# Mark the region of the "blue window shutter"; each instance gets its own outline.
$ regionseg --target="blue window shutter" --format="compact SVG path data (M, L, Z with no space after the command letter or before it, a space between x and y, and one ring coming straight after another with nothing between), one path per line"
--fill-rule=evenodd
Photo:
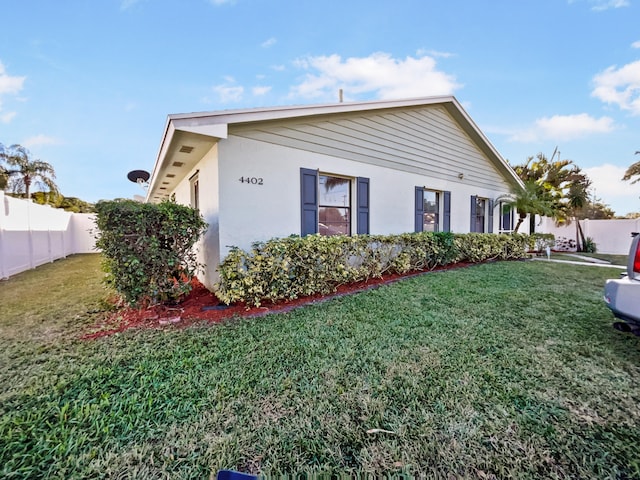
M471 205L470 214L470 232L475 232L476 230L476 214L477 200L477 196L470 196L471 200L470 207Z
M370 234L370 201L369 178L359 177L357 179L357 228L356 230L357 234Z
M489 199L487 203L488 203L488 228L487 232L489 233L493 233L493 224L494 216L493 212L494 206L494 201L490 199Z
M318 172L315 170L300 168L301 178L301 236L318 233Z
M451 191L443 191L443 224L442 228L444 232L450 232L451 230L450 222L451 212Z
M415 232L422 232L424 223L424 191L422 187L415 187Z

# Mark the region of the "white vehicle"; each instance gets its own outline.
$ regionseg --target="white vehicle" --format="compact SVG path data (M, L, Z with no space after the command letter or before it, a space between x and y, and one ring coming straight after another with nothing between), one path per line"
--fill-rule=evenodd
M627 264L627 272L619 279L610 279L605 282L604 299L607 305L612 311L615 317L622 321L613 324L615 329L625 332L630 332L640 337L640 235L634 232Z

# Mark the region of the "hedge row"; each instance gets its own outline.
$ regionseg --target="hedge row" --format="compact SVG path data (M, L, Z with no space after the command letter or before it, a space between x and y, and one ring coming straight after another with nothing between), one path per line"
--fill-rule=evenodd
M327 236L313 235L305 237L294 236L255 243L249 252L233 247L219 267L220 282L216 285L216 295L225 304L243 302L250 306L258 306L262 303L293 299L314 294L325 294L335 292L338 286L382 276L387 273L406 273L412 271L423 271L458 262L481 262L494 259L504 260L525 258L527 250L534 248L535 238L519 234L504 235L472 233L468 234L439 233L412 233L383 236Z

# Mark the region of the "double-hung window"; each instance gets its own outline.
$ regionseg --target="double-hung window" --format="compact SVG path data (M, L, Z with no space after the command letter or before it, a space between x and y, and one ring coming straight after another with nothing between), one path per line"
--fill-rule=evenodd
M513 231L514 225L514 209L512 205L507 204L503 202L499 202L500 221L499 228L499 233L509 233Z
M415 232L427 232L450 231L450 192L433 190L422 187L415 187Z
M351 180L346 178L329 175L321 174L317 177L319 181L318 200L319 232L322 235L351 235Z
M302 168L301 173L301 236L318 233L322 235L350 235L354 233L369 234L369 179L362 177L351 178Z
M190 183L190 201L191 207L195 209L199 209L199 172L197 172L189 178Z
M471 196L471 209L470 228L470 232L485 233L493 233L493 201L489 199L476 196Z

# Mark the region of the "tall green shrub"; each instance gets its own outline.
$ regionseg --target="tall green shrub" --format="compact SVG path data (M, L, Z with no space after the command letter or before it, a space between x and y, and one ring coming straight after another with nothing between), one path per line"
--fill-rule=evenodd
M166 201L159 204L141 203L129 200L99 201L96 205L98 236L96 246L101 249L104 257L103 267L107 274L106 282L113 287L127 304L134 306L176 300L182 295L189 292L191 279L203 267L197 261L194 245L208 227L197 211L189 207Z

